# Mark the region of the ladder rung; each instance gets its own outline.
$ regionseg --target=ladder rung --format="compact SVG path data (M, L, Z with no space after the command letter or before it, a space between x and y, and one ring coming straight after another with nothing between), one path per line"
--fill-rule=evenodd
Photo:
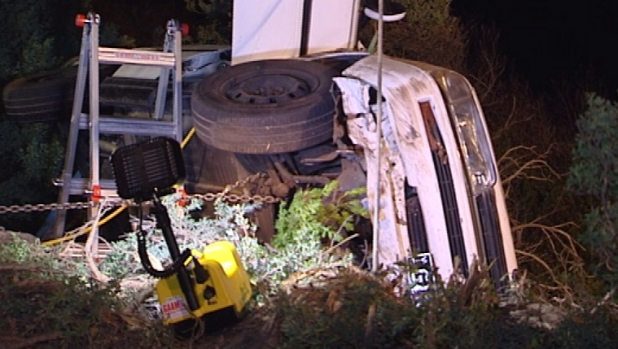
M89 179L85 178L72 178L70 183L69 188L70 195L83 195L93 189L89 185ZM101 197L118 198L116 186L113 180L101 179L99 183L101 190Z
M131 118L105 117L99 117L99 133L106 134L127 134L141 136L165 136L173 138L176 138L175 123L171 121ZM88 130L89 124L89 115L84 113L80 114L80 129Z
M139 50L114 48L100 47L98 56L101 63L123 64L124 63L153 66L168 67L174 67L175 61L174 53L170 52Z

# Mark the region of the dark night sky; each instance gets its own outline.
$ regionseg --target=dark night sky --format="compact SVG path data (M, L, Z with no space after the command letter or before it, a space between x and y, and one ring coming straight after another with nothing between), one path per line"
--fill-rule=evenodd
M589 0L585 1L559 0L455 0L454 5L469 18L476 15L484 21L493 21L501 32L501 51L515 63L518 71L528 78L533 84L544 85L550 79L574 74L577 69L592 67L615 88L618 81L618 71L615 67L618 60L618 55L612 47L618 43L616 36L618 32L618 2L610 0Z

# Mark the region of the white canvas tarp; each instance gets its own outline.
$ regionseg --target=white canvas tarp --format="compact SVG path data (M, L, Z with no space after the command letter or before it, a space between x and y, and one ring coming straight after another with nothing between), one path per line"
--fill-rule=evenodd
M308 37L307 54L351 48L355 47L360 0L234 0L233 14L232 65L248 61L263 59L292 58L299 56L300 52L303 23L303 11L305 7L305 1L311 1L311 7Z

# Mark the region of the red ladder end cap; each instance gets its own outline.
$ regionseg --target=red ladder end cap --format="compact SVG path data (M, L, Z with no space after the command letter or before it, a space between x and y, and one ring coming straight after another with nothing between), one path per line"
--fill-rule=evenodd
M182 35L188 35L190 31L189 25L187 23L184 23L180 24L180 27Z
M75 24L76 26L81 28L84 27L84 26L86 22L86 16L83 14L77 14L75 18Z

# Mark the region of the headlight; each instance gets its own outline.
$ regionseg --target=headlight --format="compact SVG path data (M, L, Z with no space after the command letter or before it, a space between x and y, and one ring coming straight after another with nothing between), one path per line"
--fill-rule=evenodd
M497 180L497 168L483 115L472 88L468 81L462 75L446 70L440 70L431 72L443 93L458 140L463 159L466 166L473 192L475 195L492 188Z

